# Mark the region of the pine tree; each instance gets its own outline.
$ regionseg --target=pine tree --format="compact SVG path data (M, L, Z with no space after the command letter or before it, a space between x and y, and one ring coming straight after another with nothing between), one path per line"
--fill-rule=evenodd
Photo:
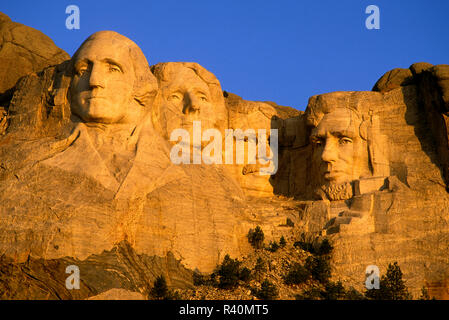
M319 248L317 254L320 255L327 255L331 253L333 249L333 248L328 239L325 239L320 243Z
M238 283L240 276L240 262L235 259L231 259L229 255L226 255L223 260L222 264L219 267L217 272L220 277L218 285L221 288L226 289L230 289L236 287Z
M290 285L303 283L309 279L311 275L309 271L301 265L297 263L295 263L290 269L284 279L285 283Z
M153 284L153 288L152 288L150 293L153 298L157 299L165 299L168 297L168 293L169 293L166 281L164 276L160 274L156 279Z
M270 300L274 300L278 297L279 293L278 290L274 284L269 281L270 280L265 279L263 283L261 285L261 289L257 292L257 296L259 299Z
M321 256L315 257L313 257L309 256L306 260L305 264L305 268L311 273L313 279L314 279L322 283L327 283L329 280L331 276L331 269L329 261L330 260L326 257Z
M280 247L283 248L286 246L286 241L284 237L285 236L281 236L279 243Z
M411 299L411 295L408 291L402 278L403 274L397 262L392 263L394 264L389 264L386 274L382 276L379 283L380 287L379 289L375 289L367 290L365 294L369 299L380 300L406 300Z
M243 281L244 282L248 282L251 278L251 271L246 266L239 271L239 280Z
M419 298L417 299L422 300L430 300L430 297L427 289L423 286L421 290L421 294Z
M275 252L280 248L279 244L275 241L270 241L270 243L267 249L269 251L274 253Z
M265 272L266 272L266 265L264 261L261 257L259 257L256 262L256 264L254 268L255 274L259 282L260 280Z
M264 234L260 226L255 226L257 227L253 230L254 229L250 229L247 236L248 238L249 243L256 249L260 249L263 247L264 235Z

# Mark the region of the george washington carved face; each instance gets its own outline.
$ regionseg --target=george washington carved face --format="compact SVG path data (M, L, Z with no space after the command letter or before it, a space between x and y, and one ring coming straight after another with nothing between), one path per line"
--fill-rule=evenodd
M70 87L71 112L85 122L95 122L108 124L117 123L127 123L135 121L135 118L140 116L140 112L144 103L142 97L149 95L151 91L155 92L157 85L154 77L149 70L148 64L143 54L136 44L127 38L117 33L109 31L102 31L96 33L88 38L77 51L72 59L72 79Z

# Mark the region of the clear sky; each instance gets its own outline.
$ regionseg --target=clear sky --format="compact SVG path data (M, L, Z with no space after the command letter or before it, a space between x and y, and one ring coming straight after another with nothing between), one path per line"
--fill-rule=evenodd
M316 94L335 91L370 90L379 77L388 70L398 67L407 68L413 63L423 61L435 64L449 64L449 0L419 0L414 1L384 0L361 1L351 0L337 1L261 0L257 1L243 0L190 0L186 1L158 0L117 0L109 1L101 0L45 1L3 0L0 9L13 20L40 30L54 40L57 45L72 55L83 41L92 33L102 30L114 30L132 39L141 47L150 64L169 61L190 61L197 62L215 74L221 82L223 89L239 95L248 100L270 101L304 110L309 97ZM365 27L366 7L372 4L380 8L380 30L369 30ZM64 24L68 16L65 12L66 7L73 4L80 8L80 30L68 30Z

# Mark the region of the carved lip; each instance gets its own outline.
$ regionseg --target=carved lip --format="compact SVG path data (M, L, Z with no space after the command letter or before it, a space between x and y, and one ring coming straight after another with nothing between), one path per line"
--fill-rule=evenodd
M86 99L86 100L97 99L106 99L106 97L100 96L91 96L87 98Z
M193 121L187 120L183 120L181 123L182 126L191 126L193 125Z
M333 170L331 171L325 171L323 175L325 179L330 180L334 180L338 178L338 177L342 175L343 171L339 170Z
M181 126L184 127L193 127L193 121L201 121L200 119L196 119L192 120L183 119L181 123Z

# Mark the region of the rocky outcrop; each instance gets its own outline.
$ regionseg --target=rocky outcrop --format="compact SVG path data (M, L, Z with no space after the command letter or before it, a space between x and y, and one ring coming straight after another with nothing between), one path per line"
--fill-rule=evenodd
M124 241L115 245L111 250L92 255L82 260L77 259L69 256L56 259L33 258L33 253L24 261L19 263L3 256L1 260L2 272L0 276L0 296L2 300L8 299L33 300L50 300L62 299L66 300L91 298L96 299L135 299L142 298L147 299L153 282L159 275L164 275L170 286L178 288L192 288L192 272L181 266L179 262L170 254L164 257L150 256L139 254L132 248L128 242ZM66 280L71 273L66 269L70 266L77 266L81 275L79 289L69 290L66 286Z
M51 39L39 31L30 27L12 21L9 17L0 12L0 73L2 77L0 81L0 133L4 132L6 126L3 112L5 115L14 90L13 88L19 79L28 74L38 72L49 66L56 65L70 58L68 54L56 46Z

